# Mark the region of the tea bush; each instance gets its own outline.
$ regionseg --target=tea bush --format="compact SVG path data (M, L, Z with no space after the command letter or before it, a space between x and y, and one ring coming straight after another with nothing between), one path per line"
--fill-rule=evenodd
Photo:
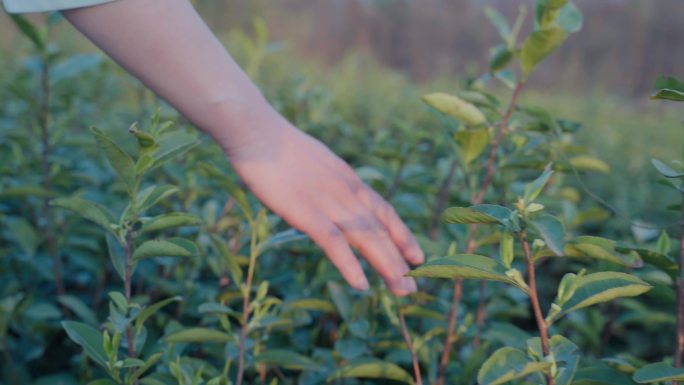
M358 101L340 107L336 90L308 86L305 79L290 76L280 85L259 70L274 47L262 22L255 22L253 38L241 32L234 37L235 50L252 76L259 77L272 102L289 120L332 145L368 183L390 200L418 237L429 259L409 274L419 278L419 292L403 299L392 296L376 277L369 292L353 292L311 242L260 206L230 170L220 150L135 85L134 95L126 94L125 77L97 55L67 56L47 38L60 19L53 14L43 26L15 16L14 21L34 47L0 90L0 204L0 348L3 354L0 384L170 385L375 383L444 384L623 384L683 382L684 326L684 246L681 222L638 228L642 239L608 239L602 231L618 213L584 184L585 175L611 173L610 166L575 140L583 124L555 116L552 111L519 102L528 80L549 54L581 27L583 17L571 1L538 0L530 14L523 6L512 25L494 9L485 9L502 42L491 50L489 67L483 75L467 79L460 90L430 92L421 99L409 91L400 101L388 102L385 94L341 96ZM682 163L654 160L652 164L670 186L684 195ZM684 101L684 84L674 78L661 78L654 98ZM101 120L103 97L135 100L135 104L107 104L117 119ZM402 92L390 75L387 89ZM370 133L367 126L383 126Z

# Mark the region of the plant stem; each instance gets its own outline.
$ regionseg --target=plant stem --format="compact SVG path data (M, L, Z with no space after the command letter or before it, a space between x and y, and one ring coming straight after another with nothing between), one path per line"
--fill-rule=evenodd
M681 228L680 245L678 265L678 274L676 282L676 298L677 302L676 325L676 344L674 358L674 364L677 368L681 367L684 356L684 198L682 202L681 223ZM672 383L677 384L680 382L676 381Z
M128 305L131 305L132 291L132 274L133 270L132 261L133 237L133 233L132 229L129 229L126 235L125 254L124 290L125 297ZM132 358L136 357L136 350L135 343L131 326L129 325L126 330L127 343L128 347L128 356Z
M511 116L524 85L524 81L520 81L515 88L505 114L502 119L499 130L491 148L486 165L486 174L478 192L472 199L472 205L480 204L483 202L486 191L491 183L495 168L497 155L497 151L508 127ZM447 338L442 352L436 385L443 385L445 381L446 369L449 359L459 306L457 302L460 302L462 295L462 280L455 280L453 293L452 304L449 314L447 334ZM477 246L475 240L478 227L476 223L471 226L467 243L466 253L470 253L474 252Z
M543 356L546 357L550 354L548 331L548 326L545 320L540 306L536 284L535 268L527 238L526 230L523 230L520 234L520 240L526 260L528 277L529 295L540 334L541 344ZM554 385L554 380L550 371L546 371L545 373L548 385Z
M476 313L476 333L473 342L473 346L476 350L480 345L481 339L479 331L482 329L486 315L486 295L487 281L481 279L479 287L479 294L478 305Z
M48 59L45 54L41 54L41 83L40 106L38 117L38 121L41 134L41 151L40 162L42 182L43 188L49 191L51 187L50 168L49 157L51 152L49 122L50 87L49 78L49 66ZM53 218L50 208L49 202L49 198L43 198L42 214L44 221L45 234L48 250L53 262L53 275L58 295L61 296L66 294L62 273L62 262L58 251ZM63 313L68 317L71 312L62 304Z
M236 385L242 385L245 368L245 345L248 331L249 309L251 287L256 263L256 258L258 254L257 247L257 230L255 221L250 221L251 229L250 252L250 258L247 275L243 289L242 329L241 330L239 344L239 352L238 369L236 381Z
M403 336L409 350L411 354L415 380L416 385L422 385L422 376L418 359L417 354L414 348L410 334L406 325L405 318L403 313L400 309L399 316L400 324Z

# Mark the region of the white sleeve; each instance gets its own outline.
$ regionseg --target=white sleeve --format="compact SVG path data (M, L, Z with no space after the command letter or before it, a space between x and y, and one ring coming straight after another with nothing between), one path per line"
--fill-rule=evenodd
M113 1L115 0L2 0L5 10L9 13L20 13L43 12L63 10L96 5Z

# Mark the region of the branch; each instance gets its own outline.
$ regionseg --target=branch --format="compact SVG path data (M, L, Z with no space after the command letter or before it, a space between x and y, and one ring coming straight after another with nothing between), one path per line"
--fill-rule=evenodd
M404 314L400 309L399 316L400 324L403 336L408 348L411 355L416 385L422 385L422 377L419 363L416 351L415 350L406 324Z
M544 357L549 356L550 352L548 332L548 326L541 311L536 284L535 268L528 242L526 230L523 230L520 234L520 239L525 257L527 266L529 293L530 298L540 335L542 351ZM546 379L548 385L554 385L554 380L550 370L545 372Z
M472 198L472 205L480 204L483 202L486 191L491 183L495 168L498 149L503 138L508 129L508 125L513 111L524 85L524 81L520 81L515 88L505 114L502 119L500 127L495 140L492 145L486 165L486 174L483 182L477 194ZM446 369L448 362L454 334L455 330L455 325L459 307L458 302L460 302L462 294L462 280L457 280L454 285L452 304L449 314L447 334L447 339L441 357L438 378L435 385L443 385L445 381ZM471 225L469 236L467 242L467 253L472 253L477 247L475 240L478 228L477 224Z

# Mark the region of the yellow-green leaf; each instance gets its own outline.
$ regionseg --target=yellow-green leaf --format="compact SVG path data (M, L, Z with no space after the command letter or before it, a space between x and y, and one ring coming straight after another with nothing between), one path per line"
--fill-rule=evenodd
M562 44L565 39L567 34L561 27L553 26L548 28L533 32L526 40L523 44L520 54L521 66L525 75L527 75L545 58L553 51Z
M476 127L486 123L486 119L483 113L475 106L457 96L445 93L434 93L423 96L423 101L444 114L455 118L472 127Z
M523 378L532 373L544 371L552 366L552 362L541 362L533 361L523 352L517 349L509 347L504 347L494 352L482 365L478 373L478 384L483 385L499 385L517 379Z

